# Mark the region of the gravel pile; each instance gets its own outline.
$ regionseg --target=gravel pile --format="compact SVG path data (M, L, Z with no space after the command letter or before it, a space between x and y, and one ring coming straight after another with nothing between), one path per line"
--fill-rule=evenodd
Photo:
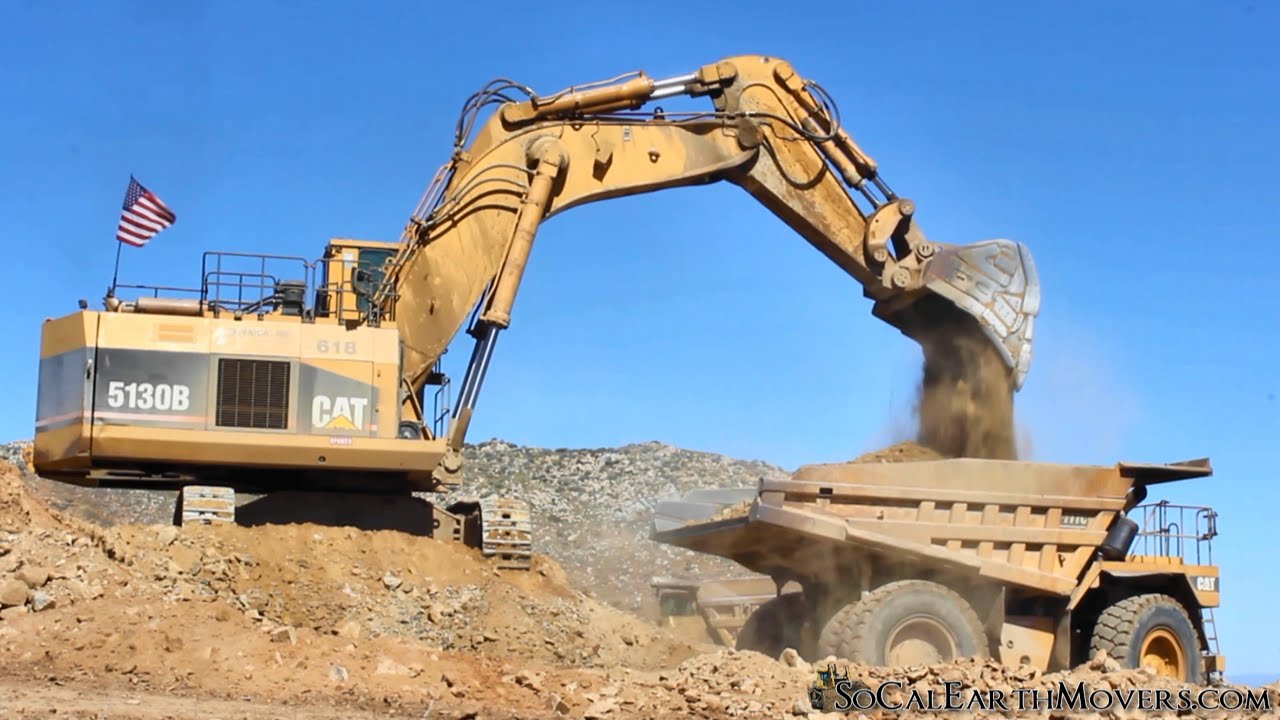
M5 462L13 466L23 473L30 473L30 466L28 460L31 444L23 442L21 443L12 443L0 444L0 461Z

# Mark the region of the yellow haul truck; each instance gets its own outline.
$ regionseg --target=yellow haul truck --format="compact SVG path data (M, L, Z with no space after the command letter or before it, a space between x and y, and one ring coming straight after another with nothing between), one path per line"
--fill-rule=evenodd
M663 80L638 72L541 96L508 79L491 82L464 103L450 159L441 167L395 244L332 239L318 260L206 252L198 285L191 288L115 287L101 310L82 309L43 324L34 461L40 475L99 487L182 488L178 518L231 518L235 493L344 493L327 503L328 512L361 498L447 491L460 486L465 434L500 331L506 328L536 233L545 219L584 203L724 180L741 187L859 284L875 315L915 339L937 342L941 327L984 334L1006 363L1014 387L1020 387L1029 367L1040 290L1029 251L1020 243L996 239L959 247L930 241L917 221L915 204L891 191L875 162L850 138L828 93L777 57L739 55ZM429 527L437 535L479 545L515 565L527 566L531 542L528 507L513 498L430 510ZM475 342L454 403L438 361L463 326ZM708 98L710 108L668 113L647 103L676 96Z
M789 646L811 661L831 656L881 666L932 664L963 657L993 657L1011 665L1028 664L1047 672L1070 668L1102 649L1126 667L1150 666L1162 675L1193 683L1225 672L1225 657L1219 654L1212 610L1220 605L1220 573L1211 556L1218 515L1210 508L1144 502L1150 485L1211 475L1207 459L1163 465L1121 463L1113 467L976 459L897 463L845 463L804 466L785 481L761 481L751 503L708 508L705 498L663 500L656 507L653 537L657 541L734 560L748 570L774 579L774 597L760 604L736 632L736 646L776 656Z

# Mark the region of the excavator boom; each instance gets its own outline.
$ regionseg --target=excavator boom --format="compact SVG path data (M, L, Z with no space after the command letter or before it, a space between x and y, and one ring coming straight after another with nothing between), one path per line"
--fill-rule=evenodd
M978 324L1010 368L1013 388L1020 388L1030 366L1032 329L1039 302L1038 279L1026 247L1004 239L957 247L928 241L916 220L914 203L893 193L876 165L841 126L835 105L818 84L801 78L786 61L770 57L742 56L720 61L683 76L656 80L641 72L544 96L511 81L495 81L471 98L463 112L453 156L440 171L402 235L400 247L371 301L398 324L402 340L405 385L417 391L468 317L478 310L471 332L477 342L455 411L450 445L458 451L499 330L509 327L514 300L540 223L559 213L587 202L724 180L742 187L861 285L877 316L916 338L927 330L922 306L936 315L940 302L959 310ZM678 113L639 110L649 101L678 95L710 98L710 110ZM480 107L501 105L467 142ZM527 95L524 101L510 98L513 91Z

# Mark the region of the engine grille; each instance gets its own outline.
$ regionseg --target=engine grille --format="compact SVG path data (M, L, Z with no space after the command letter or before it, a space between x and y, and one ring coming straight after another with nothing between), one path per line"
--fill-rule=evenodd
M289 409L290 363L277 361L219 358L216 418L217 426L265 429L286 429L288 420Z

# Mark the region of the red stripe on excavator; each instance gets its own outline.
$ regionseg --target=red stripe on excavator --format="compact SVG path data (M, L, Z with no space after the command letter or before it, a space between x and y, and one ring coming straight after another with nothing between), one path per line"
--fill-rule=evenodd
M36 422L36 427L39 428L65 421L83 417L83 411L76 411L42 419Z
M144 413L134 413L103 411L98 411L94 413L96 417L112 419L137 420L154 420L174 422L202 422L208 419L203 415L182 415L184 416Z

